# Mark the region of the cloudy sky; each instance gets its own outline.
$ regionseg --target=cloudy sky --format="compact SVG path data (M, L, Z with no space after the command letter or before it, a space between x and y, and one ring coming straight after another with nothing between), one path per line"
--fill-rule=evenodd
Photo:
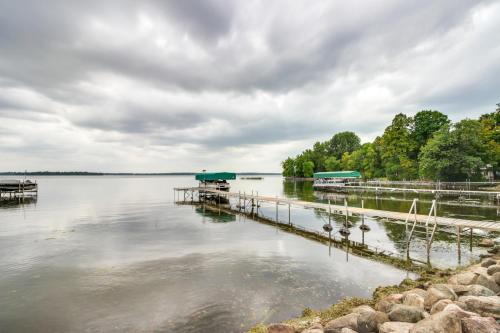
M500 100L500 5L498 1L460 0L284 1L148 0L74 0L0 0L0 170L67 170L153 172L213 170L254 171L280 171L280 161L339 131L352 130L359 134L363 141L371 140L382 132L397 112L412 114L421 109L438 109L456 120L493 111Z

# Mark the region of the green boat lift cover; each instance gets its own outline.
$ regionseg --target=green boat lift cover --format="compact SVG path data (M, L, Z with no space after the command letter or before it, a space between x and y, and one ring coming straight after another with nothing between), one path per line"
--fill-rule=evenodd
M360 172L358 171L335 171L331 172L320 172L314 173L314 179L338 178L347 179L345 178L350 178L357 179L362 177Z
M227 180L232 180L236 179L236 173L228 172L218 172L210 173L204 172L206 173L199 173L195 175L195 179L199 181L208 181Z

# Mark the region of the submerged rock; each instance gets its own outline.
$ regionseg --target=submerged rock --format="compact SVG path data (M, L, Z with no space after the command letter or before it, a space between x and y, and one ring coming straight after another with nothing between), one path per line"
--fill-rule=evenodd
M412 328L413 328L415 324L411 323L403 322L387 322L382 324L379 328L379 333L409 333Z
M389 313L389 317L391 321L403 322L416 323L424 318L424 310L418 307L399 304L393 306L392 310Z
M495 242L493 240L489 239L482 239L478 245L478 246L483 247L493 247L495 246Z
M357 320L360 315L359 313L352 313L332 320L328 322L325 326L324 331L326 333L341 333L342 328L346 327L356 331L357 329Z

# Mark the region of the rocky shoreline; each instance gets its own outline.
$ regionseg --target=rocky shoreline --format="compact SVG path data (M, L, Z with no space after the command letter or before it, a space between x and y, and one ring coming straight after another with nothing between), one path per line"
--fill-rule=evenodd
M380 287L375 290L372 299L348 298L323 311L304 310L303 317L276 324L256 326L248 332L257 333L475 333L479 332L490 333L500 333L500 248L495 247L488 258L477 264L462 269L437 271L423 275L417 280L406 279L399 286Z

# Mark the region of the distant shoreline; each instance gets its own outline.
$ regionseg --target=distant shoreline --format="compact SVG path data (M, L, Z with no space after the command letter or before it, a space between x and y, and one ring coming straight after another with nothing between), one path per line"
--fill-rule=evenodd
M196 174L196 172L182 172L160 173L117 173L95 172L76 171L64 172L40 171L33 172L0 172L0 176L66 176L191 176ZM251 172L243 172L241 173L237 173L237 175L249 176L272 175L281 175L281 173L273 173Z

